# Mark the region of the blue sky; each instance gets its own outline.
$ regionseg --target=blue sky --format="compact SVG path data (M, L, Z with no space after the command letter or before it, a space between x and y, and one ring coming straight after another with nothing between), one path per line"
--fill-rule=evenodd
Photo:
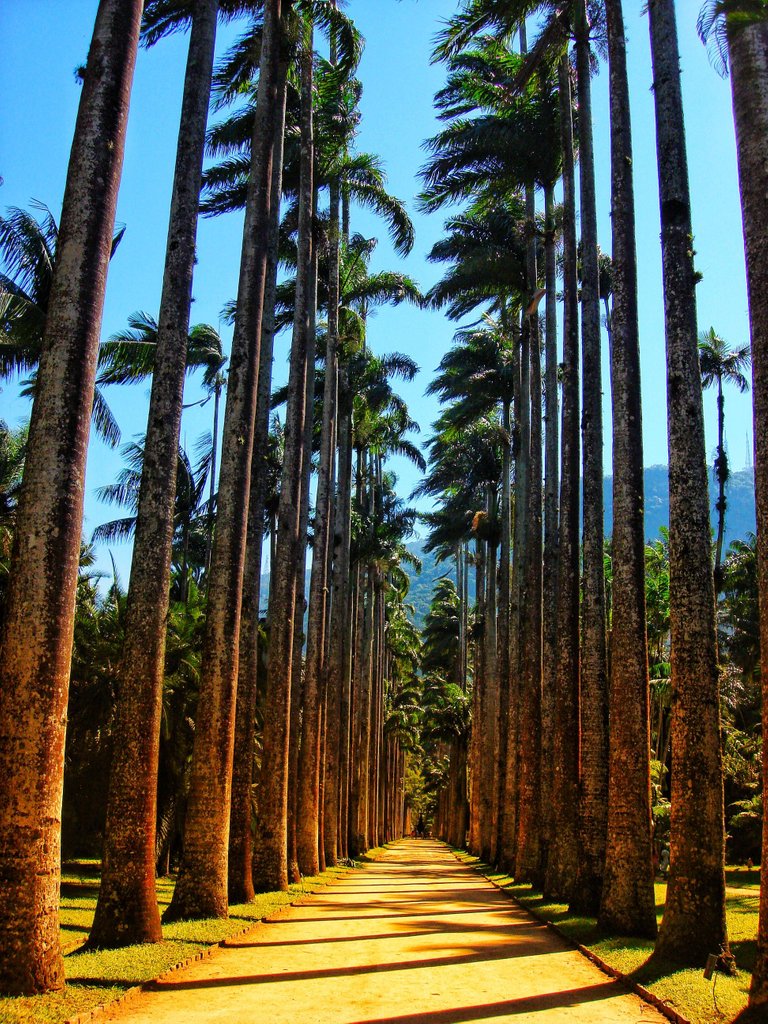
M426 290L441 271L424 258L441 233L443 216L424 217L416 211L417 173L425 158L421 143L437 129L431 99L444 80L443 68L429 65L430 46L441 21L457 7L453 0L351 0L348 9L368 42L359 72L364 85L359 148L379 154L385 162L391 191L405 201L416 224L416 248L406 260L395 258L380 224L366 212L354 211L352 229L380 238L372 267L407 270ZM32 198L46 202L58 218L79 95L73 72L86 56L98 0L5 0L0 7L0 34L4 41L0 83L0 207L27 206ZM699 327L713 327L734 345L748 341L747 303L729 82L720 80L695 32L699 0L677 0L697 264L704 277L698 289ZM123 328L130 313L139 309L157 314L187 40L176 35L141 53L137 64L117 218L127 231L109 272L102 336ZM626 2L635 156L644 412L645 464L666 463L663 318L658 203L648 27L639 3ZM425 437L438 411L434 400L423 397L426 385L455 330L441 313L402 308L380 311L370 325L371 346L378 352L397 350L409 353L423 369L417 381L401 388ZM192 321L219 324L219 310L235 295L242 225L240 215L200 221ZM610 252L607 74L604 68L593 85L600 245ZM89 455L85 534L114 513L96 500L93 490L115 478L120 459L94 438ZM726 401L731 467L745 465L751 413L750 397L729 390ZM110 400L126 440L145 428L147 387L111 389ZM9 381L0 394L0 417L15 424L28 416L29 407ZM182 434L190 446L210 424L210 405L186 413ZM708 452L716 444L714 395L705 396ZM286 338L276 351L276 378L286 376ZM219 51L225 49L239 30L230 25L219 32ZM408 466L398 466L404 493L417 483ZM610 422L608 362L604 366L606 427ZM117 561L127 575L128 553L123 547ZM606 472L610 472L610 430L606 431ZM200 396L190 381L187 402Z

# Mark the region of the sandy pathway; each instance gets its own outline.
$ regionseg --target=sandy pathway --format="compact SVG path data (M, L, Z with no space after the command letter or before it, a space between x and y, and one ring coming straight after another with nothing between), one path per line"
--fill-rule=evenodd
M389 850L382 860L348 876L306 905L292 908L284 919L261 926L208 959L168 978L118 1014L122 1024L369 1024L459 1024L471 1021L608 1024L660 1024L666 1019L573 951L437 842L404 840Z

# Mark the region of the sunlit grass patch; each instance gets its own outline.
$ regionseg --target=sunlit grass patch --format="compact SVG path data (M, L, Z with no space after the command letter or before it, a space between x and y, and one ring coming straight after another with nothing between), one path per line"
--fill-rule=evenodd
M555 925L571 940L589 949L608 965L642 985L694 1024L709 1024L732 1021L746 1007L752 968L755 960L759 889L727 893L727 919L730 945L739 969L735 976L716 974L711 982L703 978L703 969L682 969L670 964L648 962L654 947L652 940L604 934L597 926L596 919L571 913L566 905L546 901L541 893L526 884L516 884L510 876L496 872L465 851L454 850L458 858L492 880L538 917ZM657 918L660 923L665 904L667 884L659 881L655 886ZM748 883L731 881L747 874L746 869L727 868L727 887ZM757 870L750 872L750 886L754 885Z
M98 894L99 864L96 860L66 864L62 875L61 938L65 954L66 988L63 992L34 997L0 998L0 1024L58 1024L84 1011L119 998L124 992L153 978L225 939L240 934L277 910L318 889L333 883L337 877L348 872L349 868L331 868L317 876L303 878L301 882L290 886L288 891L258 894L252 903L230 906L229 918L177 922L163 926L164 943L132 946L117 950L79 951L90 930ZM156 888L161 913L170 902L175 882L173 877L157 879Z

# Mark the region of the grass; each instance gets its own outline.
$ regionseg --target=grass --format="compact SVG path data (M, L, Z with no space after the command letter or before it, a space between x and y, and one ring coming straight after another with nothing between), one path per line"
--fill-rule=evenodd
M99 882L99 861L79 861L66 864L62 875L61 924L60 935L65 954L66 989L61 992L32 997L0 997L0 1024L59 1024L80 1013L118 998L128 989L150 980L182 961L235 934L239 933L314 888L328 884L349 869L332 867L319 876L305 878L302 883L290 886L288 891L259 894L252 903L230 906L229 918L179 922L163 926L164 943L133 946L115 950L77 952L87 937L94 914ZM157 880L158 903L162 912L171 900L174 883L172 877Z
M566 905L547 902L541 894L528 885L517 885L509 876L495 873L477 858L460 851L454 851L461 860L475 867L540 918L554 924L570 939L588 948L609 965L642 985L694 1024L710 1024L733 1021L746 1006L752 967L755 963L759 889L750 890L760 878L756 869L747 876L747 869L727 868L728 889L745 887L742 893L729 891L727 895L727 920L730 944L739 969L735 976L715 975L713 981L706 981L700 969L682 969L673 965L647 964L654 945L651 940L611 936L598 929L595 919L569 913ZM657 918L661 920L666 897L666 882L655 885Z

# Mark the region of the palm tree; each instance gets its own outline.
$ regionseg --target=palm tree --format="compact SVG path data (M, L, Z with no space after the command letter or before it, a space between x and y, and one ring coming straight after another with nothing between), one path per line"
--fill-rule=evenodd
M288 775L292 688L300 687L300 678L293 679L293 651L297 597L297 564L303 565L305 546L301 541L300 512L309 478L305 468L311 455L305 446L305 422L311 421L313 404L317 262L315 231L316 192L314 178L315 149L313 107L314 56L313 51L313 18L307 14L301 21L300 81L301 91L301 176L299 194L298 256L286 423L286 444L281 483L276 556L271 566L270 635L268 653L268 675L263 734L266 762L259 781L257 823L254 850L254 885L257 891L286 890L288 885Z
M161 941L162 935L154 885L157 775L166 624L170 578L177 451L181 422L200 183L214 53L219 0L198 0L194 7L183 99L159 320L156 333L156 350L127 602L125 640L119 689L118 722L122 742L117 745L111 771L101 885L88 945L98 948ZM159 5L148 4L144 18L150 25Z
M722 559L726 506L725 490L729 474L728 462L724 439L725 424L723 382L731 384L741 393L747 392L749 386L745 373L751 362L750 345L745 345L734 349L710 327L708 331L700 332L698 343L702 385L704 389L712 387L717 388L718 433L717 452L714 464L715 477L718 485L718 499L715 506L718 513L714 569L716 595L722 588Z
M22 394L34 397L48 309L59 234L59 228L51 211L43 203L33 202L32 206L43 214L42 221L20 208L10 208L5 217L0 217L0 254L6 272L0 272L0 377L10 377L19 372L30 372L30 378L23 382ZM120 442L120 430L97 383L94 393L92 421L99 436L112 448ZM124 226L113 236L110 257L114 255L125 231Z
M643 501L643 454L632 144L622 0L607 0L611 116L612 238L611 382L613 403L613 506L612 567L612 649L620 654L612 660L609 696L610 708L608 830L605 868L599 919L604 926L620 934L656 935L652 856L649 700L645 600L645 555Z
M723 0L705 5L700 21L700 29L705 37L714 28L723 53L726 49L729 58L744 233L751 336L755 450L755 486L761 591L765 593L768 562L768 441L768 363L768 301L766 297L768 266L763 239L768 172L765 161L764 141L768 127L768 23L763 5ZM768 885L764 881L761 887L757 958L750 993L750 1003L756 1007L768 1005ZM761 649L763 653L763 730L768 729L768 609L761 601L760 614ZM768 860L768 754L764 745L763 750L763 864Z
M716 634L701 385L696 328L695 275L691 242L692 231L675 12L672 0L650 0L649 9L654 79L663 259L667 368L670 518L670 585L672 709L671 860L667 902L655 950L660 957L699 966L710 952L727 946L724 877L724 818Z
M33 408L11 569L11 579L0 645L0 730L6 738L0 756L2 776L16 781L0 798L0 992L33 993L61 988L64 982L58 928L60 814L63 771L64 731L83 509L85 463L107 268L110 255L131 87L140 27L142 0L100 0L87 64L64 196L57 254L48 308L36 398Z
M251 152L252 167L246 207L237 309L230 361L229 385L225 414L215 536L211 564L205 651L201 672L199 712L191 772L182 868L172 901L164 914L168 920L227 915L227 838L234 737L234 702L238 655L238 638L258 367L268 252L273 236L270 226L278 214L271 201L271 180L275 122L280 115L278 102L281 40L281 0L265 0L257 112Z

